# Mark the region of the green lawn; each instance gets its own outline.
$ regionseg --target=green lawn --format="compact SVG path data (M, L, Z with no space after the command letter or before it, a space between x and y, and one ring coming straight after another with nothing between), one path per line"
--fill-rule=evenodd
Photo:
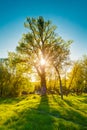
M14 98L4 99L0 99L0 130L87 130L87 95L79 96L74 96L64 97L64 101L61 100L59 96L55 95L49 95L45 97L37 95L30 95L26 97Z

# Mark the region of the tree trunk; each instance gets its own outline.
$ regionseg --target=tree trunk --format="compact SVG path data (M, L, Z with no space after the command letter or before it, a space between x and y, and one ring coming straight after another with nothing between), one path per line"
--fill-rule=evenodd
M46 95L46 89L47 91L46 86L46 76L45 69L45 65L41 65L40 67L40 71L36 65L35 66L35 67L37 71L37 72L40 77L41 83L40 81L41 85L40 83L41 89L41 95Z
M63 94L62 83L60 75L59 74L59 78L60 88L61 99L63 100Z
M45 71L45 67L43 66L41 70L42 70L41 77L40 75L41 81L41 93L42 95L46 95L46 78Z
M42 95L46 95L46 80L44 75L42 75L41 78L41 93Z
M1 83L0 93L0 97L2 97L3 93L3 84Z
M63 94L62 83L59 71L57 67L55 67L56 70L58 75L60 86L60 92L61 98L63 101Z

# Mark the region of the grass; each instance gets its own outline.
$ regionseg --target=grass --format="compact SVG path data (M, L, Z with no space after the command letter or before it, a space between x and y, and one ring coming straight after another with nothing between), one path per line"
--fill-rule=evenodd
M25 97L5 99L3 98L0 99L0 130L87 130L87 95L79 96L74 96L64 97L64 101L61 100L59 96L55 95L47 95L46 97L37 95L28 95L30 96Z

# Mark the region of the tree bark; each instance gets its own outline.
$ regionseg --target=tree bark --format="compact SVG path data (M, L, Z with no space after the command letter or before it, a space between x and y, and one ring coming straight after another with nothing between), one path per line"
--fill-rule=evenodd
M41 69L42 71L40 78L41 78L41 93L42 95L46 95L46 77L45 70L45 66L43 65Z
M3 94L3 84L1 84L0 95L1 98Z
M41 93L42 95L46 95L46 80L44 75L42 75L41 78Z
M62 83L59 71L57 67L55 67L56 70L58 75L60 86L60 92L61 98L63 101L63 92Z
M45 65L41 65L40 67L40 71L36 65L35 66L35 67L40 78L40 82L41 90L41 95L46 95L46 89L47 91L46 84L46 76L45 69Z

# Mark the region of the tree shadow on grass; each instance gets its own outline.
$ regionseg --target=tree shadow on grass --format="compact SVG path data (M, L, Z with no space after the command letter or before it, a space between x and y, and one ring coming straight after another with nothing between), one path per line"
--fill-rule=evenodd
M31 105L30 105L26 107L21 111L16 111L16 113L8 119L6 121L0 128L0 130L33 130L85 130L87 129L86 124L87 124L86 117L83 115L78 111L73 108L68 102L64 101L63 101L57 97L56 98L53 94L53 101L51 102L54 106L56 101L56 107L53 106L53 107L49 105L49 99L47 95L45 96L41 96L40 99L41 97L40 104L38 100L37 99L38 103L37 102L36 106L33 106L33 102L28 102L32 104L32 108L31 106L30 108ZM38 97L34 97L34 102L37 98ZM64 107L68 106L68 108L64 108ZM66 106L65 105L66 104Z
M65 121L69 121L79 126L79 129L84 130L86 130L87 128L87 117L84 112L83 114L83 111L78 109L79 108L76 108L72 102L68 100L65 100L65 98L62 102L61 99L59 99L53 95L51 96L53 96L53 100L57 103L60 108L60 111L57 112L57 111L54 113L59 113L59 117L65 120ZM75 101L75 103L79 103L77 102Z
M22 99L26 97L19 97L21 98L15 97L7 98L9 97L6 98L2 97L4 98L0 98L0 105L3 104L14 104L20 102L22 100L24 100Z
M4 124L3 130L4 130L4 126L6 129L7 130L11 130L9 129L14 130L50 130L48 129L53 130L58 130L54 128L55 126L53 124L54 120L52 116L48 113L50 113L50 109L48 101L48 97L46 96L41 96L41 99L39 105L36 107L31 107L30 109L30 107L24 110L19 113L17 113L13 116L7 120L6 121Z
M37 109L38 114L37 118L38 116L37 121L38 125L39 123L39 129L37 128L37 130L41 129L39 130L54 130L54 127L53 122L54 122L53 118L50 114L50 109L47 95L45 96L41 96L41 100L39 105ZM38 121L38 119L39 119L39 120Z

